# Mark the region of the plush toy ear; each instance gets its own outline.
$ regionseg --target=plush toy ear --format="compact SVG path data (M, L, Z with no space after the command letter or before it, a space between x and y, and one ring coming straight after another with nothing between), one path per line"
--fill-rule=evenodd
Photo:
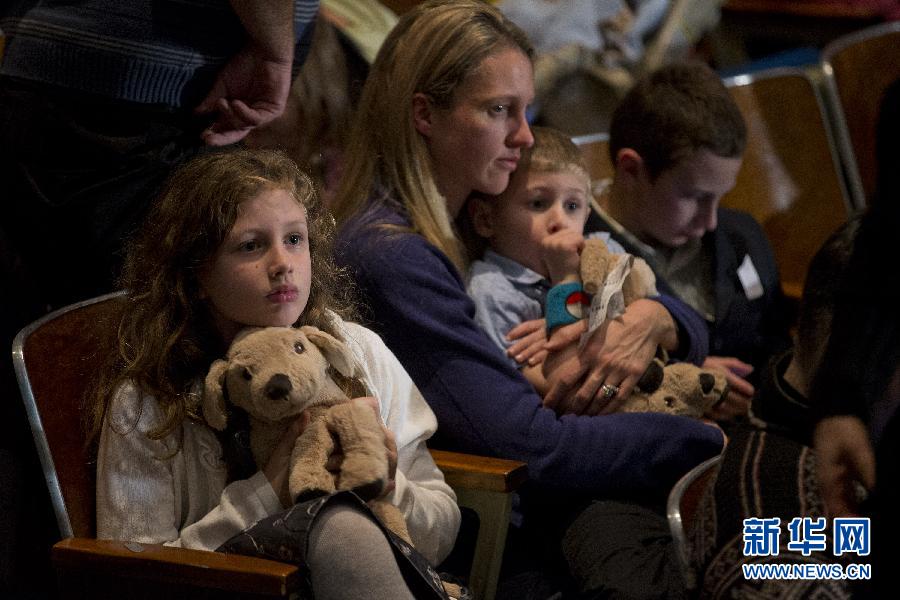
M227 418L224 393L225 377L228 365L226 360L216 360L212 365L205 379L202 400L202 412L205 419L211 428L221 431L225 429Z
M664 364L659 358L653 358L644 373L635 386L642 392L647 393L655 392L662 385L664 378Z
M342 375L349 377L355 377L358 373L356 362L353 355L347 345L329 334L315 327L309 326L302 326L300 329L307 337L310 341L316 345L325 357L328 362Z
M623 293L626 305L637 299L657 296L656 279L655 275L650 267L645 260L639 257L635 257L630 273L626 278L623 287Z

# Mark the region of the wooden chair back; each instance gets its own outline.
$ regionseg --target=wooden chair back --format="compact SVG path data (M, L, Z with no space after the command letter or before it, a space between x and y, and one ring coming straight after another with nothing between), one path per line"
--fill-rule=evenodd
M773 247L784 290L788 297L799 299L809 262L814 254L831 233L847 220L852 205L840 172L840 164L827 123L822 102L814 82L806 72L798 69L780 68L724 80L747 122L748 144L734 189L723 197L721 205L751 214L762 225Z
M90 451L86 446L82 417L84 398L99 363L98 349L102 338L113 333L115 325L112 321L110 308L123 297L120 292L66 307L48 315L23 329L14 340L13 357L21 391L62 537L94 537L96 528L95 513L95 466Z
M825 88L828 95L838 145L847 173L848 182L856 207L863 208L875 192L877 172L876 155L876 128L880 105L886 88L900 77L900 22L895 21L876 25L838 38L827 45L822 52L822 67L825 74Z

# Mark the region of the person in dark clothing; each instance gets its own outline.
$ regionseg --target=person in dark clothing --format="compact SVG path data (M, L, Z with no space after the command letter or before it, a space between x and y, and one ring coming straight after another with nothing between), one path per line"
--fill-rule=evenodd
M50 2L14 0L0 7L0 28L7 38L0 68L0 177L5 201L0 223L0 337L8 350L18 329L49 311L111 290L121 258L121 244L128 238L167 175L178 163L213 146L233 143L282 113L293 73L302 60L311 36L319 0L281 0L264 3L221 0L205 1L116 2L109 0ZM29 591L22 588L30 570L47 567L50 542L59 539L10 363L7 359L0 368L0 420L2 424L0 470L0 596L49 596L52 576L31 577Z
M859 219L853 219L831 235L812 259L804 284L795 343L792 349L774 358L762 372L753 403L753 419L730 429L728 443L709 493L704 496L689 543L696 584L703 598L749 597L762 594L796 598L823 597L838 599L850 597L851 589L846 580L751 580L744 576L742 566L770 562L800 564L825 564L866 561L852 557L838 558L828 551L817 551L807 555L790 548L789 523L795 518L820 518L825 516L825 504L816 476L816 456L811 447L817 412L809 393L812 380L820 365L828 339L842 278L846 274L859 228ZM781 518L777 558L744 555L744 519ZM830 529L826 534L829 550L834 542Z
M877 133L878 188L859 230L848 270L842 280L833 322L821 369L813 380L811 394L820 418L814 433L814 444L819 457L817 470L829 515L835 517L862 515L871 518L872 579L857 590L859 597L891 598L895 595L893 571L900 555L895 542L900 534L900 519L896 510L900 502L900 475L897 458L900 448L900 315L900 284L896 276L896 233L900 224L900 188L897 168L900 164L897 137L900 131L900 79L889 87L881 101Z

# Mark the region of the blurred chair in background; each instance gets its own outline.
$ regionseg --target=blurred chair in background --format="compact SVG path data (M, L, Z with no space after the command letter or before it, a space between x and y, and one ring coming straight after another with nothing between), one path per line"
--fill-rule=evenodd
M837 38L826 46L822 53L822 66L825 76L825 89L828 96L837 142L845 168L849 186L856 208L863 208L873 196L877 186L876 149L876 126L880 105L886 89L900 77L900 22L887 22Z
M749 213L762 224L775 252L785 295L796 300L800 297L806 272L812 256L834 230L847 220L853 206L841 176L839 160L815 83L804 70L780 68L729 78L725 82L744 116L748 130L748 144L734 190L722 197L722 206L742 210Z

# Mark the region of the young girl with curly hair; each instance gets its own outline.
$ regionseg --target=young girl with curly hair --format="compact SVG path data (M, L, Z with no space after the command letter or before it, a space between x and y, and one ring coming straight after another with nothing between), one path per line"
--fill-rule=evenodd
M404 370L376 334L346 319L352 315L344 281L329 259L332 220L321 212L313 185L291 160L277 152L240 150L203 155L182 167L172 177L127 253L122 282L127 292L121 308L116 339L103 366L90 410L89 429L92 439L100 438L97 454L97 537L242 553L255 546L257 554L306 566L315 598L380 597L443 597L427 561L410 559L356 497L346 493L294 505L287 491L287 469L294 440L306 424L301 415L281 440L266 465L242 474L223 455L223 442L198 414L202 381L213 359L221 357L238 331L247 326L317 326L349 345L365 374L360 380L370 398L353 400L375 405L389 430L385 452L396 473L385 494L405 515L414 545L433 564L445 557L453 544L460 519L454 497L424 445L436 428L435 417Z

